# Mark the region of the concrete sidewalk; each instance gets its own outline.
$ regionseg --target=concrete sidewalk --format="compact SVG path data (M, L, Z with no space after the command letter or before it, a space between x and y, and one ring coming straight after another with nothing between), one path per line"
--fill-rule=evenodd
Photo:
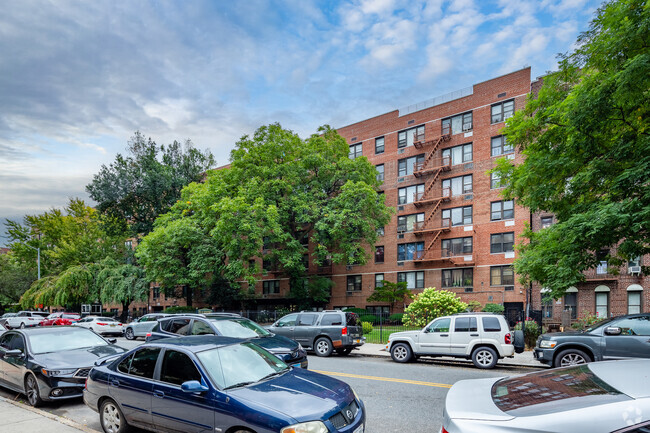
M534 353L531 349L520 354L515 353L512 358L505 358L498 361L497 366L528 367L546 368L546 366L538 361L534 358ZM352 351L351 355L378 357L390 357L390 353L384 350L386 345L380 344L367 343L359 348ZM461 363L467 363L473 365L471 360L467 360L462 358L444 357L436 357L437 360L460 362Z
M30 406L24 403L12 401L0 396L0 412L1 416L0 427L0 433L15 433L19 432L40 433L100 433L95 430L75 422L67 418L58 416Z

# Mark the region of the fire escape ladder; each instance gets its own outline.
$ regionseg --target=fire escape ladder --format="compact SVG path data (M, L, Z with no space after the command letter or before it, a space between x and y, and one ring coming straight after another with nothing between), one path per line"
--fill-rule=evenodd
M432 250L433 247L437 240L440 236L442 232L440 229L433 234L433 237L427 246L425 250L424 255L426 256L430 250Z

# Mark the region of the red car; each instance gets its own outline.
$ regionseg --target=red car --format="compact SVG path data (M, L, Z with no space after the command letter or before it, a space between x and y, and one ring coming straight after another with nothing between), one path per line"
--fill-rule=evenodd
M40 323L40 326L50 326L69 325L80 320L80 315L75 313L58 312L51 314L44 320Z

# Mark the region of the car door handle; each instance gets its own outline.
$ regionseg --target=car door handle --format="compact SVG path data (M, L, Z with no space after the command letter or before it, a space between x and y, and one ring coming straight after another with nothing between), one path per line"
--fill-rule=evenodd
M153 394L154 397L163 399L165 395L163 391L154 391Z
M470 334L470 336L474 337L478 337L480 335L478 334Z
M116 380L114 379L110 381L110 385L115 387L119 387L120 385L119 380Z
M448 334L440 334L441 337L447 337L450 335Z

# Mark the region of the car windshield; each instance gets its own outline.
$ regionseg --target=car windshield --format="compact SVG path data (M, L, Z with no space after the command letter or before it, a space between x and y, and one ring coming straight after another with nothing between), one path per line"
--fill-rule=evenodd
M252 343L241 343L208 350L197 353L197 356L207 372L215 383L222 389L228 389L255 383L280 374L290 369L287 364L264 349Z
M266 330L256 323L248 319L242 318L230 318L226 319L220 318L213 318L215 319L210 319L213 324L221 335L230 337L243 338L250 338L270 336L270 332Z
M591 326L587 328L586 328L584 332L591 332L600 328L608 324L614 320L613 318L608 318L610 319L604 319L597 322Z
M591 406L630 400L630 398L605 382L593 373L586 364L579 366L542 371L515 377L501 379L494 384L491 391L493 401L500 410L512 416L532 416L549 414L579 409Z
M97 346L105 346L109 343L90 330L80 328L66 327L57 332L34 333L29 335L29 343L34 354L39 354L55 352L59 352Z
M63 313L62 318L69 319L79 319L80 317L79 315L75 314L64 314Z

